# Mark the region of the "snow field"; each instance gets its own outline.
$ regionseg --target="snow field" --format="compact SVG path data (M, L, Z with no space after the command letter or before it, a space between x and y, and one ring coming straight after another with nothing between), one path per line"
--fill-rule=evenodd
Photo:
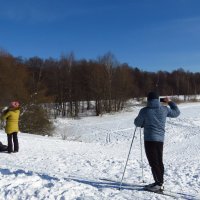
M116 190L120 183L131 141L134 130L133 121L137 114L140 108L136 107L132 112L123 112L112 115L107 115L100 117L88 117L78 120L60 119L56 121L57 130L54 137L45 137L23 133L19 133L20 151L16 154L11 154L1 153L0 160L0 199L11 200L34 200L38 199L63 200L120 200L143 199L147 200L154 199L172 199L162 195L141 191L131 190L130 186L124 185L122 191ZM166 129L166 137L164 149L165 177L165 188L187 195L187 199L200 199L200 156L200 103L180 104L181 115L179 118L167 120ZM142 180L140 137L140 129L137 129L136 135L124 179L124 184L139 185L143 185ZM143 149L143 157L144 179L146 183L151 183L153 180ZM0 133L0 139L3 143L7 143L5 134L2 130ZM78 141L72 141L62 140L61 133L66 133L66 138Z

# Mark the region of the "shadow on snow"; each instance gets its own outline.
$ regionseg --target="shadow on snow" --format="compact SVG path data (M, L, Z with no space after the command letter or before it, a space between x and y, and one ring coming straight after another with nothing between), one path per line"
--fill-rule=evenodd
M143 185L134 184L122 183L121 188L120 185L120 181L117 181L104 178L100 178L96 180L90 180L87 178L83 178L71 176L67 177L69 178L62 178L66 181L72 181L83 184L89 185L98 189L99 190L107 188L114 189L125 190L129 190L144 191L143 186ZM62 180L54 176L50 176L46 174L43 174L31 171L27 171L19 169L15 171L11 171L8 169L0 169L0 173L3 175L13 175L13 173L16 177L22 174L28 176L32 176L36 175L40 177L42 179L48 181L59 181ZM179 195L181 195L183 199L189 199L196 200L200 198L195 197L197 196L187 194L180 192L169 192ZM52 187L55 185L51 183L50 185L48 186Z

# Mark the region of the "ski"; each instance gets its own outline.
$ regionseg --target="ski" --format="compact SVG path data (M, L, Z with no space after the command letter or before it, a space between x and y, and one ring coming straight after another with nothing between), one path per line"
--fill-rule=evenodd
M114 188L118 188L120 190L131 190L141 192L145 192L154 193L156 194L170 197L174 199L179 199L196 200L200 200L200 198L195 195L183 193L184 192L178 192L172 191L168 189L164 189L164 190L160 192L156 192L150 191L145 188L144 189L144 185L137 184L123 183L120 189L120 185L119 181L109 179L105 178L99 179L102 181L110 182L110 186Z
M148 192L157 194L170 197L176 199L183 198L183 197L176 193L171 193L173 192L167 191L166 190L155 192L157 191L151 191L144 188L140 191L147 191Z
M183 193L181 192L176 192L168 190L165 190L157 192L150 191L144 188L143 191L145 191L158 194L174 198L175 199L179 199L194 200L199 200L200 198L195 195Z

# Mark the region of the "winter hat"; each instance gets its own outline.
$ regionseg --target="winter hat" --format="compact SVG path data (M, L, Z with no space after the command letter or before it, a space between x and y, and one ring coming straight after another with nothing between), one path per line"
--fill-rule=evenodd
M154 99L159 99L159 97L158 93L154 92L149 92L147 98L148 101Z
M10 107L13 108L18 108L20 105L18 101L14 101L10 103Z

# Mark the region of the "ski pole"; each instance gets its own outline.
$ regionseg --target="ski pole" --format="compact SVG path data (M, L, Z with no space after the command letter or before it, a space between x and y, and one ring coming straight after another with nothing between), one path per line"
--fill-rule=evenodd
M143 156L142 143L142 133L141 132L142 128L140 128L140 140L141 154L141 158L142 172L142 182L144 183L145 182L144 179L143 166Z
M137 127L135 127L134 133L132 139L129 151L126 162L123 173L119 188L120 191L122 184L126 169L127 164L129 159L129 157L132 147L133 141L135 137L135 132L136 134Z

